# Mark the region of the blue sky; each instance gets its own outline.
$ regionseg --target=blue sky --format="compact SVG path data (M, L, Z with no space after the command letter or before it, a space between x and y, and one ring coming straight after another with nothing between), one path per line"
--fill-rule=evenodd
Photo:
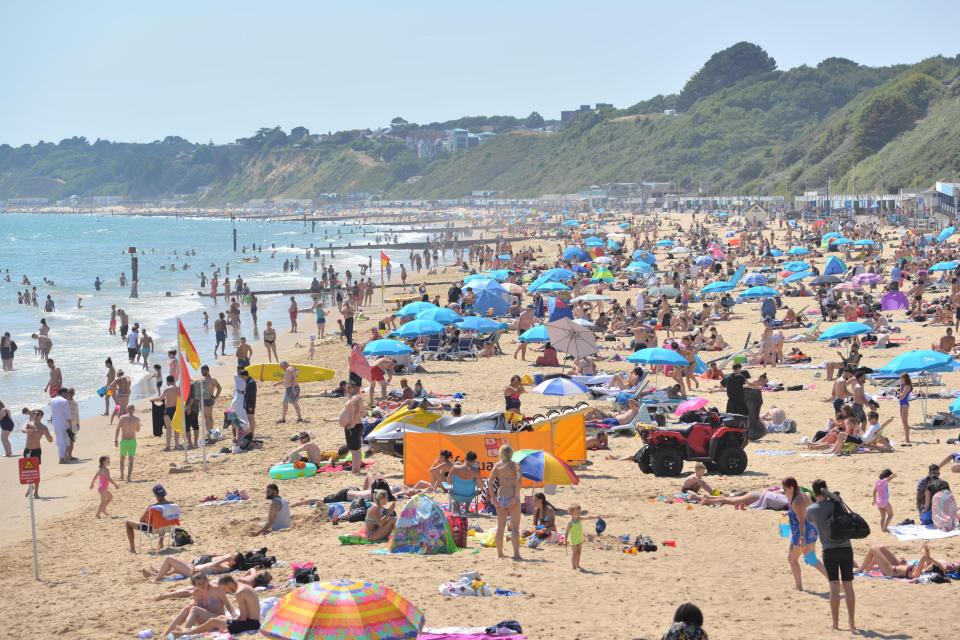
M549 118L582 103L609 102L620 108L657 94L676 92L712 53L743 39L758 43L785 69L839 55L870 66L915 61L937 54L955 56L960 48L955 37L956 4L944 1L812 0L804 2L738 1L526 1L500 2L332 0L259 2L208 0L149 2L74 1L0 2L0 62L0 142L17 145L80 135L127 141L148 141L175 134L197 141L228 142L266 126L305 126L315 132L383 125L396 115L421 123L468 115L526 115L535 109Z

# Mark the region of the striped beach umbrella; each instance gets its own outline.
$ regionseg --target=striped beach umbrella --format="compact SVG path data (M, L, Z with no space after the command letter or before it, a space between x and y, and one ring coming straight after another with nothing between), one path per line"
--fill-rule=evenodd
M331 640L347 638L362 640L412 639L418 637L425 621L423 613L404 598L391 589L377 584L351 580L335 580L309 583L285 595L265 617L260 630L263 636L285 640Z

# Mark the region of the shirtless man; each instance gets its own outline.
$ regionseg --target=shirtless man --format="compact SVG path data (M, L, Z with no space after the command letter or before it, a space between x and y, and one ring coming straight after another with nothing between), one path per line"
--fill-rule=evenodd
M865 408L868 402L866 396L864 388L866 374L861 371L855 374L854 378L847 382L847 390L852 397L852 406L854 417L857 421L861 429L866 426L867 418Z
M251 346L247 342L245 337L240 337L240 344L236 347L237 366L245 368L250 365L253 351Z
M48 382L43 390L49 393L50 398L54 398L58 395L59 391L62 386L62 373L59 367L56 367L53 359L47 359L46 363L49 370L49 375Z
M282 380L274 384L274 386L283 385L284 389L281 418L276 422L281 423L285 423L289 405L293 405L297 418L297 422L307 422L302 417L298 401L300 393L300 388L297 379L297 369L289 364L287 361L281 361L280 365L284 372Z
M306 456L309 462L319 467L326 459L324 452L319 445L311 441L311 437L309 433L304 431L300 433L298 439L301 445L288 453L284 458L284 462L296 462Z
M849 368L842 371L841 377L834 381L830 398L826 400L831 402L834 410L834 415L839 414L841 408L849 396L847 384L852 377L852 372Z
M23 456L25 458L33 457L40 460L42 456L41 443L44 436L51 444L54 440L53 436L46 425L42 422L43 412L39 410L31 411L24 409L24 413L27 413L29 417L28 421L21 430L26 436L26 441ZM35 498L40 498L38 492L40 482L32 484ZM29 496L29 487L26 495Z
M110 357L105 360L105 366L107 369L106 387L108 390L116 378L117 374ZM111 396L104 393L105 409L104 416L110 416L110 402Z
M237 612L231 620L224 615L216 616L197 626L188 629L185 633L194 634L201 634L213 631L218 631L236 634L253 631L258 631L260 627L260 606L259 599L253 588L246 584L240 585L230 576L222 576L219 581L219 585L226 593L233 594L237 604Z
M221 355L225 356L225 349L227 334L227 323L225 319L224 313L220 312L216 320L214 321L215 341L214 355L216 359L217 348L220 347Z
M164 406L165 447L164 451L171 452L171 435L174 439L174 448L179 447L179 433L174 432L172 421L176 411L177 402L180 394L179 388L174 377L169 375L166 378L167 385L162 391L160 395L151 401L163 401Z
M208 365L202 365L201 370L202 381L201 388L201 397L205 424L209 427L214 425L213 409L216 399L222 394L222 388L219 382L210 375L210 371Z
M254 588L259 587L268 587L272 581L272 575L269 571L252 568L245 572L237 574L236 573L231 576L241 585L247 585ZM193 586L168 591L154 597L154 601L159 601L168 599L185 598L192 597L196 590Z
M136 434L140 429L140 419L135 416L135 407L132 403L126 407L125 413L118 421L115 433L115 447L119 447L120 463L120 479L124 481L124 458L127 458L127 470L126 479L129 483L132 479L132 471L137 448Z
M953 333L952 327L948 327L945 334L941 337L936 345L933 345L933 349L947 354L951 354L956 346L956 339Z
M337 417L331 418L326 418L326 422L338 422L343 429L347 446L352 458L352 474L357 475L362 475L361 451L363 434L363 427L362 420L365 414L365 408L359 387L354 380L349 380L346 386L347 399L343 409Z
M110 417L110 424L113 424L113 417L119 413L119 408L127 406L130 397L131 385L131 380L125 374L123 370L117 370L115 379L108 387L108 391L112 391L115 405L115 410Z

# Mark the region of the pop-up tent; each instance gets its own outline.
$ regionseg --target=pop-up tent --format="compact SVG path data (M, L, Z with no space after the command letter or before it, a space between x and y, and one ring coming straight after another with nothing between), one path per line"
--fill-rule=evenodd
M434 501L424 494L419 494L408 500L398 515L394 532L390 541L389 552L394 553L414 553L429 555L452 553L457 550L448 521L442 510Z

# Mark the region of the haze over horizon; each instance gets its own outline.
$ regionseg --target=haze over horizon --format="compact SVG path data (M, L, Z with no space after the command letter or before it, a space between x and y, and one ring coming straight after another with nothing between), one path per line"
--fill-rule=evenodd
M622 108L661 93L675 93L714 52L746 39L761 46L785 69L838 56L873 66L915 62L934 55L956 56L958 47L949 29L924 28L952 14L956 6L942 0L926 0L905 6L895 2L812 2L799 6L774 6L755 0L732 3L689 2L682 7L611 0L587 6L540 2L513 4L495 1L474 7L428 0L414 5L318 6L302 0L268 8L255 2L218 0L197 5L177 0L156 8L111 1L88 4L60 2L0 6L0 20L9 27L0 45L0 57L13 62L0 77L0 142L16 146L77 136L143 143L175 134L196 142L229 142L267 126L305 126L314 132L384 126L396 115L421 124L472 115L526 115L536 110L548 119L580 104L606 102ZM917 25L916 37L904 36L904 23Z

